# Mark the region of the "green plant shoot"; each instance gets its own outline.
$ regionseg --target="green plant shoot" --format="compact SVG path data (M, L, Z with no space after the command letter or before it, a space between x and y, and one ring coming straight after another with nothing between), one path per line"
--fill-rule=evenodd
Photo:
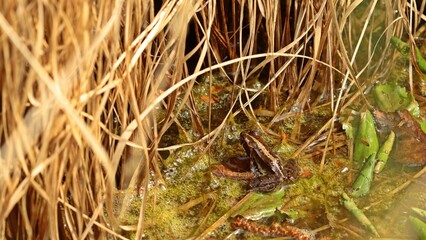
M417 230L418 236L419 236L421 240L426 240L426 223L425 223L419 219L415 217L411 216L409 216L409 221L413 227Z
M410 45L400 39L396 37L391 37L391 43L403 56L408 57L410 56ZM426 61L421 54L419 49L416 46L415 52L416 50L416 61L419 68L423 73L426 73Z
M379 235L373 224L371 222L366 216L363 211L359 209L353 199L348 196L344 191L342 194L342 199L341 201L343 205L356 219L372 233L376 236L378 237Z
M390 153L392 149L394 143L395 137L395 133L392 131L391 131L388 137L380 148L377 155L377 163L376 163L374 171L376 174L381 172L386 164Z
M418 214L420 216L424 218L426 218L426 210L425 210L418 208L413 207L412 210Z

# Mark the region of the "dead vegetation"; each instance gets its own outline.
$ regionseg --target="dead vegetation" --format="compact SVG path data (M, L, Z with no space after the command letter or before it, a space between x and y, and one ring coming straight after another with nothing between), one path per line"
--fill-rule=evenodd
M198 77L220 71L236 89L229 103L235 112L242 113L254 122L259 122L251 103L261 92L268 92L262 108L272 114L270 123L257 126L265 129L284 120L291 114L296 115L326 103L334 117L373 82L387 76L390 62L385 54L390 36L406 33L414 40L417 28L423 20L424 0L420 6L413 2L397 1L393 3L376 1L229 1L225 0L209 1L135 1L131 0L19 1L13 0L0 2L0 62L1 113L0 136L0 239L97 239L109 237L123 240L122 230L129 230L120 224L120 217L127 209L125 200L119 215L113 205L113 194L116 189L130 189L145 194L151 179L158 185L164 182L162 174L159 147L162 138L172 124L181 125L177 116L184 107L189 109L192 122L191 133L180 127L189 144L214 142L231 114L230 110L221 124L210 125L210 113L205 126L196 106L192 89ZM329 120L323 128L307 137L297 153L326 133L328 139L333 137L334 122ZM267 79L265 86L252 96L246 84L249 79L260 75ZM135 232L136 239L140 239L144 231L145 203L140 205L139 224L130 230ZM295 140L300 139L297 127L291 136ZM178 149L184 145L173 145L162 150ZM412 92L415 85L411 72L410 84ZM327 150L323 152L323 165ZM323 149L330 149L327 143Z

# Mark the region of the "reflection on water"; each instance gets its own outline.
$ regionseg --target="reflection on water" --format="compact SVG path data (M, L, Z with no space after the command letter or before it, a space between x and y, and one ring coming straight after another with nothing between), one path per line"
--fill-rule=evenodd
M416 239L415 231L409 223L408 220L408 216L412 215L415 216L417 215L412 211L411 207L418 207L416 208L426 209L426 174L423 174L422 176L412 182L397 198L395 203L393 207L388 210L384 217L382 222L377 224L378 229L382 236L398 236L405 239Z

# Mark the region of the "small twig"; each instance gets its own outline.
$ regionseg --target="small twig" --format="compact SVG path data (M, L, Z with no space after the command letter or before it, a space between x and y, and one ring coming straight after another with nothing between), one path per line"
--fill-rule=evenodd
M364 211L369 210L370 208L380 204L385 201L391 198L396 194L401 191L405 188L414 180L418 178L424 174L425 172L426 174L426 167L424 167L410 179L399 186L390 192L388 193L379 200L363 208Z
M249 192L248 194L237 203L230 209L221 217L214 223L210 226L203 232L197 237L194 239L199 240L204 239L208 234L212 232L220 226L231 216L233 212L237 209L248 200L251 198L254 193L255 192Z
M319 136L326 130L327 130L330 125L331 125L333 118L330 118L315 134L308 138L305 142L297 151L292 154L291 158L295 158L307 147Z

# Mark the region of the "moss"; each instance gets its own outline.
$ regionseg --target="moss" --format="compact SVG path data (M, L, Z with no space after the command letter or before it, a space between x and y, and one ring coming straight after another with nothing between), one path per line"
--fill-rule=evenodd
M204 226L209 226L231 208L244 193L241 182L209 175L209 167L211 163L219 160L206 154L202 154L202 148L198 149L194 147L185 147L171 154L164 162L167 168L163 170L166 172L165 176L166 182L165 189L156 191L150 190L146 210L146 236L150 239L166 239L172 236L176 239L183 239L191 236L201 223L208 211L210 206L214 206L214 211L208 217ZM201 197L204 193L209 193L210 198L205 200L186 211L177 210L183 205L194 199ZM223 236L231 230L229 225L220 229L221 230L214 235ZM230 151L236 149L231 146L227 149Z
M339 201L339 193L346 187L344 183L346 182L347 174L341 171L342 167L340 161L347 162L347 160L339 158L329 160L323 172L319 173L317 165L308 159L298 161L303 171L310 171L313 175L309 178L301 178L294 184L290 185L286 191L283 207L279 209L284 213L295 211L304 213L304 216L294 220L294 224L299 227L312 229L329 223L330 219L338 219L341 213L341 207Z
M151 203L147 205L146 217L147 221L146 222L147 228L146 235L151 239L166 239L172 236L178 239L182 239L188 237L189 232L194 228L197 221L191 221L190 222L191 218L187 216L183 217L183 213L178 210L178 205L174 202L160 197L155 205Z

